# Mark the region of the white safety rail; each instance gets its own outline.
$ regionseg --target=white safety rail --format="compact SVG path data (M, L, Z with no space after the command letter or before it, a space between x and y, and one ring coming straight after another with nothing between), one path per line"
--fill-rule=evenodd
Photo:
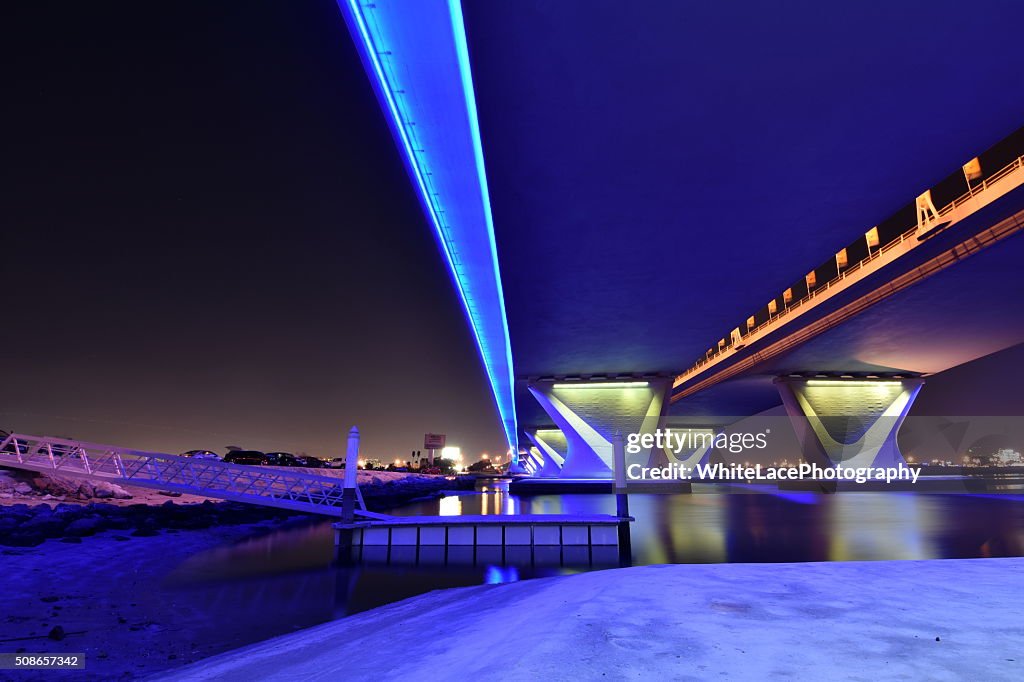
M760 340L834 296L900 258L922 244L929 235L952 226L1024 184L1024 157L1019 157L983 181L972 185L968 191L942 208L930 214L926 220L918 219L918 223L904 232L897 238L878 248L869 249L869 256L845 268L831 280L816 286L801 299L787 303L776 313L770 315L766 321L741 333L738 344L720 345L711 349L693 365L674 379L672 388L677 388L736 354L746 347Z
M51 473L69 477L99 479L119 483L332 516L342 516L343 480L300 471L234 464L212 459L203 459L148 452L70 440L11 433L0 444L0 466ZM373 518L389 518L385 515L368 512L356 487L360 508L356 514Z

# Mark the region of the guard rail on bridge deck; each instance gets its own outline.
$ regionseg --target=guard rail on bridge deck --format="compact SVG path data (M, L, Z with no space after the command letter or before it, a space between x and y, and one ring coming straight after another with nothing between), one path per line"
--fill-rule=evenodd
M841 268L837 275L827 282L811 287L807 294L799 300L784 302L781 309L769 315L760 325L738 327L728 336L722 338L718 345L708 350L703 357L674 379L673 389L679 388L750 345L764 338L777 329L812 309L817 305L893 262L920 245L925 239L953 225L974 212L988 205L1024 184L1024 156L1020 156L985 180L969 186L968 191L940 209L927 212L924 218L919 210L917 223L878 249L869 247L867 256L858 262ZM715 382L708 378L673 395L671 401L675 402L702 389ZM1006 237L1012 230L1003 229L999 237Z
M339 479L303 472L234 464L212 459L201 459L141 451L70 440L11 433L0 442L0 466L64 475L71 477L97 479L132 485L339 517L342 513L343 482ZM355 512L361 516L383 519L391 517L366 511L357 485L357 497L361 509Z

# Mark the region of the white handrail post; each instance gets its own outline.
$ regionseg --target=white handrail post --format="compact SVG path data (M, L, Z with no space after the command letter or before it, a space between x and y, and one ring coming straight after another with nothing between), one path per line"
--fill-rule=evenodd
M82 461L86 473L92 473L91 464L88 456L85 449L78 445L77 450L78 454Z
M348 435L346 457L346 468L344 480L344 487L342 501L342 522L347 523L354 523L356 499L360 434L357 426L353 426Z
M118 475L122 478L126 478L126 474L122 459L119 452L113 449L111 452L112 459L115 465Z

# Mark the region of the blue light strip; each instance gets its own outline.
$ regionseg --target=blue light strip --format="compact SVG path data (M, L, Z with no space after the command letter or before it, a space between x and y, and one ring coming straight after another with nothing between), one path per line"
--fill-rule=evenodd
M500 273L461 4L459 0L420 0L412 3L399 0L338 0L404 159L427 216L433 226L475 337L511 451L518 452L516 419L513 393L514 375Z

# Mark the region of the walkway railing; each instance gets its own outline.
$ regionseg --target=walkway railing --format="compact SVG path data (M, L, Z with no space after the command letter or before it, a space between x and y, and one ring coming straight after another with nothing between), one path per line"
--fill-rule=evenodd
M11 433L0 444L0 466L31 470L76 478L88 478L145 487L333 516L341 516L344 486L341 479L298 471L228 463L219 460L193 458L134 450L78 441ZM358 514L375 518L389 518L384 515L367 512L356 487L359 503L362 509Z
M740 344L724 345L712 350L674 380L673 387L678 387L749 344L762 338L815 305L895 260L919 245L927 234L939 226L947 226L960 220L982 207L987 205L1024 183L1024 155L1016 159L939 210L926 221L915 225L904 232L897 238L874 250L869 249L869 256L845 268L835 277L810 291L799 300L786 304L775 314L770 315L766 321L740 334Z

